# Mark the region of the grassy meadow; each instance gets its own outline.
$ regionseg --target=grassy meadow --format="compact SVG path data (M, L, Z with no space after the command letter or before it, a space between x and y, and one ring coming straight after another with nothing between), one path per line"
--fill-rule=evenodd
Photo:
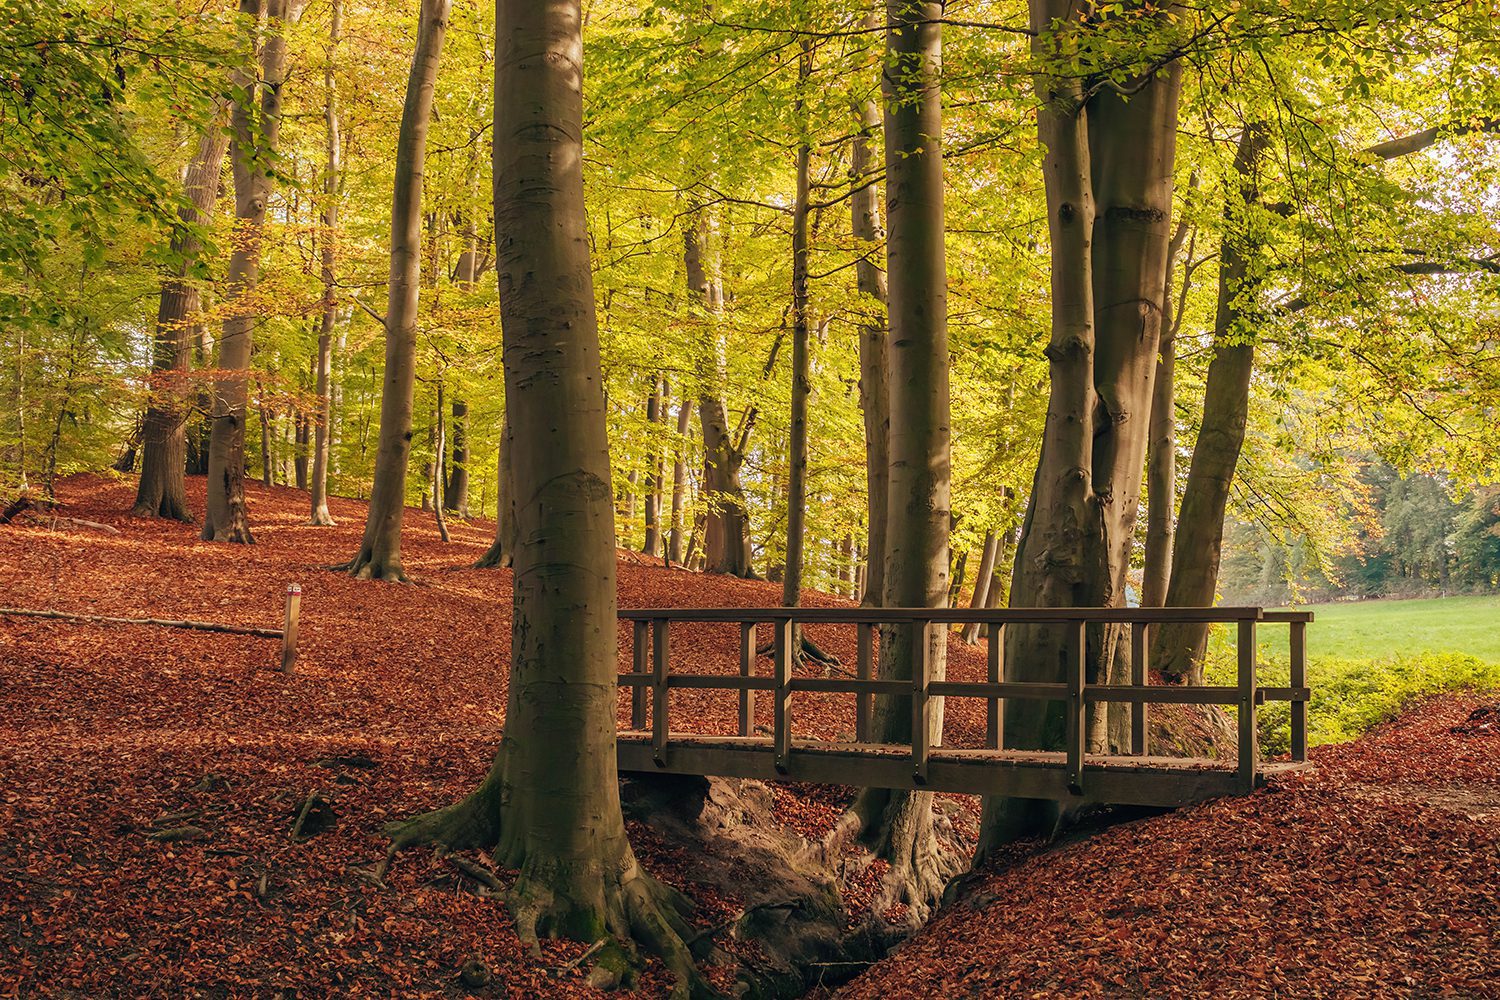
M1422 695L1463 688L1500 689L1500 595L1402 600L1379 600L1304 606L1316 616L1308 631L1308 682L1314 692L1309 714L1309 741L1314 745L1349 740L1397 713L1406 702ZM1263 624L1257 637L1261 653L1260 684L1271 686L1288 684L1288 628ZM1235 684L1234 639L1232 631L1223 628L1214 636L1207 669L1210 683ZM1286 751L1288 738L1286 703L1272 703L1261 709L1262 743L1271 754Z

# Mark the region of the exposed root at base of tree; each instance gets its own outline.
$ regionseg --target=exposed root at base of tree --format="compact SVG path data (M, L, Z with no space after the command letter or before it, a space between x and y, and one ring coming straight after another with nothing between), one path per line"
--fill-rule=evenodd
M196 521L187 510L175 502L169 502L166 498L160 501L153 503L138 503L133 506L130 512L130 516L142 518L158 518L192 525Z
M393 583L411 583L410 578L405 573L400 561L388 562L375 559L368 550L362 549L356 557L348 562L327 567L330 571L344 573L361 580L374 580Z
M862 791L844 818L825 841L825 852L836 853L850 837L858 840L867 850L890 865L872 909L872 915L883 915L898 904L906 906L907 924L912 930L926 923L942 900L950 882L967 868L963 857L950 846L951 827L947 818L934 812L932 805L933 793L871 788Z
M336 526L336 522L331 515L326 510L315 511L310 517L308 522L310 526L330 527Z
M512 555L504 545L497 541L493 544L479 560L472 564L472 568L478 569L499 568L509 568L512 563Z
M700 975L686 942L695 937L688 919L693 905L684 896L647 875L627 850L626 857L582 865L530 854L497 859L520 870L505 898L522 941L534 945L540 937L563 937L593 944L606 937L594 956L590 984L605 989L631 985L641 964L637 946L659 957L676 978L672 1000L718 1000L722 996ZM382 882L397 852L414 846L433 846L444 852L467 849L495 851L501 847L498 783L489 779L470 796L454 804L385 828L392 844L375 877Z

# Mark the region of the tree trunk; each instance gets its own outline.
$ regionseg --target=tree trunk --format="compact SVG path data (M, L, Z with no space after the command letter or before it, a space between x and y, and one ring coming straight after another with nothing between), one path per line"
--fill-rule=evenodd
M238 69L234 80L241 95L232 110L231 160L234 174L236 225L225 281L227 313L220 342L217 368L232 375L214 382L208 464L207 500L202 535L203 540L253 544L244 493L247 381L255 317L250 310L259 275L262 229L273 184L270 168L281 123L282 88L286 74L286 28L299 20L306 0L240 0L240 11L250 23L256 23L263 12L271 26L263 44L258 85L253 69ZM255 121L257 93L259 97L259 122Z
M887 386L886 276L880 261L878 245L883 238L879 209L879 188L872 178L877 169L871 143L880 121L881 109L872 99L859 105L860 127L853 141L852 166L856 185L865 184L850 198L853 235L865 250L856 264L857 287L862 297L863 314L859 337L860 380L859 389L865 436L867 494L866 567L860 601L867 606L878 605L883 593L889 470L888 442L890 415ZM866 18L866 28L874 29L880 21L873 11Z
M1000 536L991 529L986 535L979 568L970 602L970 609L980 609L989 607L989 593L994 579L996 562L1000 548ZM980 629L979 623L966 624L961 633L961 640L969 645L976 645Z
M445 466L446 436L444 424L444 387L440 380L436 388L437 398L433 413L433 424L435 431L434 460L435 474L432 478L432 507L441 538L445 543L451 540L447 529L444 510L446 506L445 485L443 470Z
M462 517L468 517L468 500L469 486L467 429L468 421L468 403L455 397L451 405L452 419L451 442L451 474L448 480L445 502L446 508Z
M889 0L887 7L887 65L905 69L884 74L888 237L890 446L884 606L942 608L948 605L951 467L948 348L941 136L941 3ZM892 901L906 903L911 922L923 922L959 865L939 841L933 823L931 792L864 788L852 808L863 842L892 865L877 913ZM931 679L942 679L946 672L947 628L902 626L883 631L879 674L884 679L911 680L920 644L925 643ZM875 742L910 744L913 737L912 699L908 696L877 697L873 725ZM932 746L942 742L942 701L935 698L927 736Z
M337 89L335 75L335 56L341 40L343 0L332 0L329 42L324 71L325 103L326 167L322 218L321 277L324 291L315 365L315 376L318 411L314 422L311 488L310 524L329 527L335 523L326 504L332 443L333 397L332 363L334 330L337 319L336 281L337 240L341 191L341 141L337 109Z
M406 580L401 557L401 535L411 443L417 325L421 267L422 201L426 146L439 61L449 14L450 0L422 0L417 44L411 66L397 147L392 216L389 288L386 318L386 350L379 439L371 498L362 545L346 570L360 579Z
M509 699L502 742L489 775L469 799L418 819L394 833L395 846L431 841L464 848L493 847L498 862L519 872L508 900L522 940L553 934L586 942L629 936L662 955L679 980L678 996L709 996L682 941L689 931L678 910L680 898L644 874L628 843L619 798L615 734L617 651L615 538L606 414L584 208L579 0L500 0L497 20L496 92L506 97L495 104L495 215L505 369L518 523Z
M782 577L782 605L788 607L799 606L803 575L807 497L808 431L808 412L811 389L810 367L809 266L808 224L809 216L811 147L805 139L798 147L796 158L796 187L792 216L792 351L790 411L788 451L788 484L784 571ZM805 114L805 86L811 72L812 55L811 42L804 39L799 60L799 82L793 113L799 122ZM800 642L793 647L800 650Z
M663 494L663 463L658 425L664 422L664 381L659 377L653 379L652 388L647 400L646 415L649 428L650 451L645 488L645 526L642 550L645 554L653 556L660 555L662 548L661 514Z
M506 568L512 565L515 548L516 526L515 493L511 470L510 418L507 414L502 424L501 436L497 450L497 493L496 536L489 549L475 564L473 568Z
M1246 212L1258 204L1257 162L1267 143L1265 127L1254 123L1243 131L1234 162L1239 185L1238 203L1231 201L1226 208L1225 235L1222 244L1213 354L1205 384L1203 413L1181 505L1166 600L1170 606L1213 606L1223 543L1224 518L1235 469L1245 436L1254 353L1254 301L1257 282L1251 270L1258 245ZM1202 664L1209 626L1183 623L1159 626L1152 642L1152 665L1170 679L1202 683Z
M688 434L690 429L691 409L688 397L685 393L679 405L674 450L673 483L671 505L671 520L668 547L668 565L682 565L684 554L684 513L687 497L687 486Z
M217 200L229 137L224 125L224 108L211 119L183 176L187 205L180 212L181 225L173 232L171 275L162 279L154 341L151 395L143 426L141 473L132 515L191 521L185 498L186 440L185 425L190 408L187 374L192 369L194 328L198 325L199 291L187 278L201 251L201 241L191 227L207 224Z
M1097 607L1123 604L1129 548L1137 515L1157 354L1170 220L1180 66L1174 61L1137 85L1128 100L1109 87L1086 99L1088 82L1070 73L1039 73L1036 83L1052 256L1052 331L1048 351L1051 386L1039 462L1018 548L1010 600L1017 607ZM1006 629L1007 680L1030 682L1060 682L1079 638L1067 626L1034 625ZM1017 837L1053 834L1062 816L1057 801L988 797L977 856ZM1006 704L1005 745L1019 749L1056 749L1062 746L1067 725L1061 703L1011 701ZM1083 11L1066 0L1031 0L1034 53L1048 63L1067 63ZM1084 652L1089 683L1106 679L1113 661L1116 629L1090 628Z
M1181 321L1181 309L1174 307L1172 298L1176 260L1188 233L1187 222L1179 221L1168 250L1162 307L1162 330L1152 398L1147 457L1147 479L1148 515L1144 554L1143 581L1140 603L1142 607L1162 607L1165 602L1174 533L1176 490L1176 450L1175 379L1176 337ZM1185 268L1182 300L1185 301L1192 275ZM1193 256L1190 243L1187 257Z
M722 303L722 292L715 279L710 279L704 264L704 221L700 213L684 229L684 262L689 295L703 308L709 332L699 353L699 415L704 447L704 471L702 493L706 508L703 542L706 571L746 578L756 577L752 565L748 509L739 474L744 457L744 440L737 446L731 436L725 405L720 393L723 382L723 344L719 333L714 328Z
M275 419L275 414L262 402L259 408L261 435L262 481L264 486L269 487L274 484L273 455L274 457L272 425Z

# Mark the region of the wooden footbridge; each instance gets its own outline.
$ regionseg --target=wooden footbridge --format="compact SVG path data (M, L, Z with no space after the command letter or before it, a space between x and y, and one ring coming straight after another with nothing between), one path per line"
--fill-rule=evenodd
M619 618L633 625L633 670L619 675L620 686L631 688L631 726L618 737L621 771L675 773L1172 807L1255 789L1269 774L1306 767L1307 707L1305 636L1311 613L1266 611L1260 608L965 609L765 608L621 610ZM1174 621L1232 625L1236 628L1237 684L1233 686L1151 685L1146 665L1150 629ZM912 680L879 679L877 630L884 624L930 630L973 621L991 626L987 649L987 679L979 683L931 678L927 642L916 642ZM1150 705L1220 705L1237 709L1238 753L1232 760L1147 756ZM1030 623L1070 629L1067 677L1061 684L1006 681L1003 630ZM739 670L734 674L674 673L669 667L671 626L682 622L739 625ZM850 625L857 630L857 668L854 676L793 676L792 642L800 625ZM1003 704L1008 699L1051 700L1065 704L1066 748L1055 752L1004 749ZM686 688L738 692L738 731L734 734L673 732L668 721L672 692ZM855 698L854 742L793 739L794 697L801 693L848 694ZM1087 684L1085 677L1085 630L1101 624L1116 624L1129 632L1131 675L1129 684ZM983 747L947 748L934 720L939 698L982 698L987 709ZM1095 754L1086 752L1087 706L1108 703L1131 705L1129 753ZM1290 685L1262 688L1257 681L1257 627L1286 625L1290 631ZM909 746L872 742L872 700L879 694L910 699L914 737ZM1257 709L1267 701L1290 701L1290 760L1264 763L1258 746ZM767 693L772 701L770 736L756 735L756 694ZM772 672L756 673L761 628L771 631Z

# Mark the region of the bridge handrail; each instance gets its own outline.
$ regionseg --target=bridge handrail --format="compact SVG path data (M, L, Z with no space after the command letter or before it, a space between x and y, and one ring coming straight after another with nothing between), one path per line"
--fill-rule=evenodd
M662 767L669 740L668 702L670 689L719 689L739 692L739 737L752 737L755 691L773 695L773 745L777 772L786 773L791 746L791 694L799 691L856 695L856 742L870 742L874 695L910 697L913 711L912 765L915 784L924 784L931 751L933 698L976 697L987 701L986 748L998 750L1003 744L1003 699L1016 698L1064 701L1067 706L1066 755L1069 787L1081 795L1085 752L1087 703L1126 703L1132 705L1130 756L1145 757L1150 704L1236 705L1238 709L1238 781L1247 791L1255 786L1259 770L1257 707L1267 701L1291 702L1291 756L1295 762L1307 759L1305 627L1314 619L1311 612L1268 611L1257 607L1205 608L773 608L621 608L619 618L633 625L633 672L618 674L619 685L632 688L632 729L646 729L646 689L651 691L652 746L657 764ZM993 625L999 633L1012 624L1064 624L1078 630L1066 680L1060 683L1004 682L1003 641L987 642L987 682L962 682L930 677L929 641L915 642L912 679L877 679L875 627L886 624L917 625L923 629L969 622ZM1147 638L1150 626L1181 622L1236 624L1238 676L1236 686L1150 685L1147 668ZM738 623L741 631L738 674L673 674L669 668L670 623ZM857 677L793 677L791 671L794 624L852 624L857 626ZM1086 628L1093 624L1129 625L1131 684L1087 684L1085 674ZM1288 687L1257 686L1256 625L1260 623L1289 625L1291 674ZM773 675L755 676L758 626L773 627Z

